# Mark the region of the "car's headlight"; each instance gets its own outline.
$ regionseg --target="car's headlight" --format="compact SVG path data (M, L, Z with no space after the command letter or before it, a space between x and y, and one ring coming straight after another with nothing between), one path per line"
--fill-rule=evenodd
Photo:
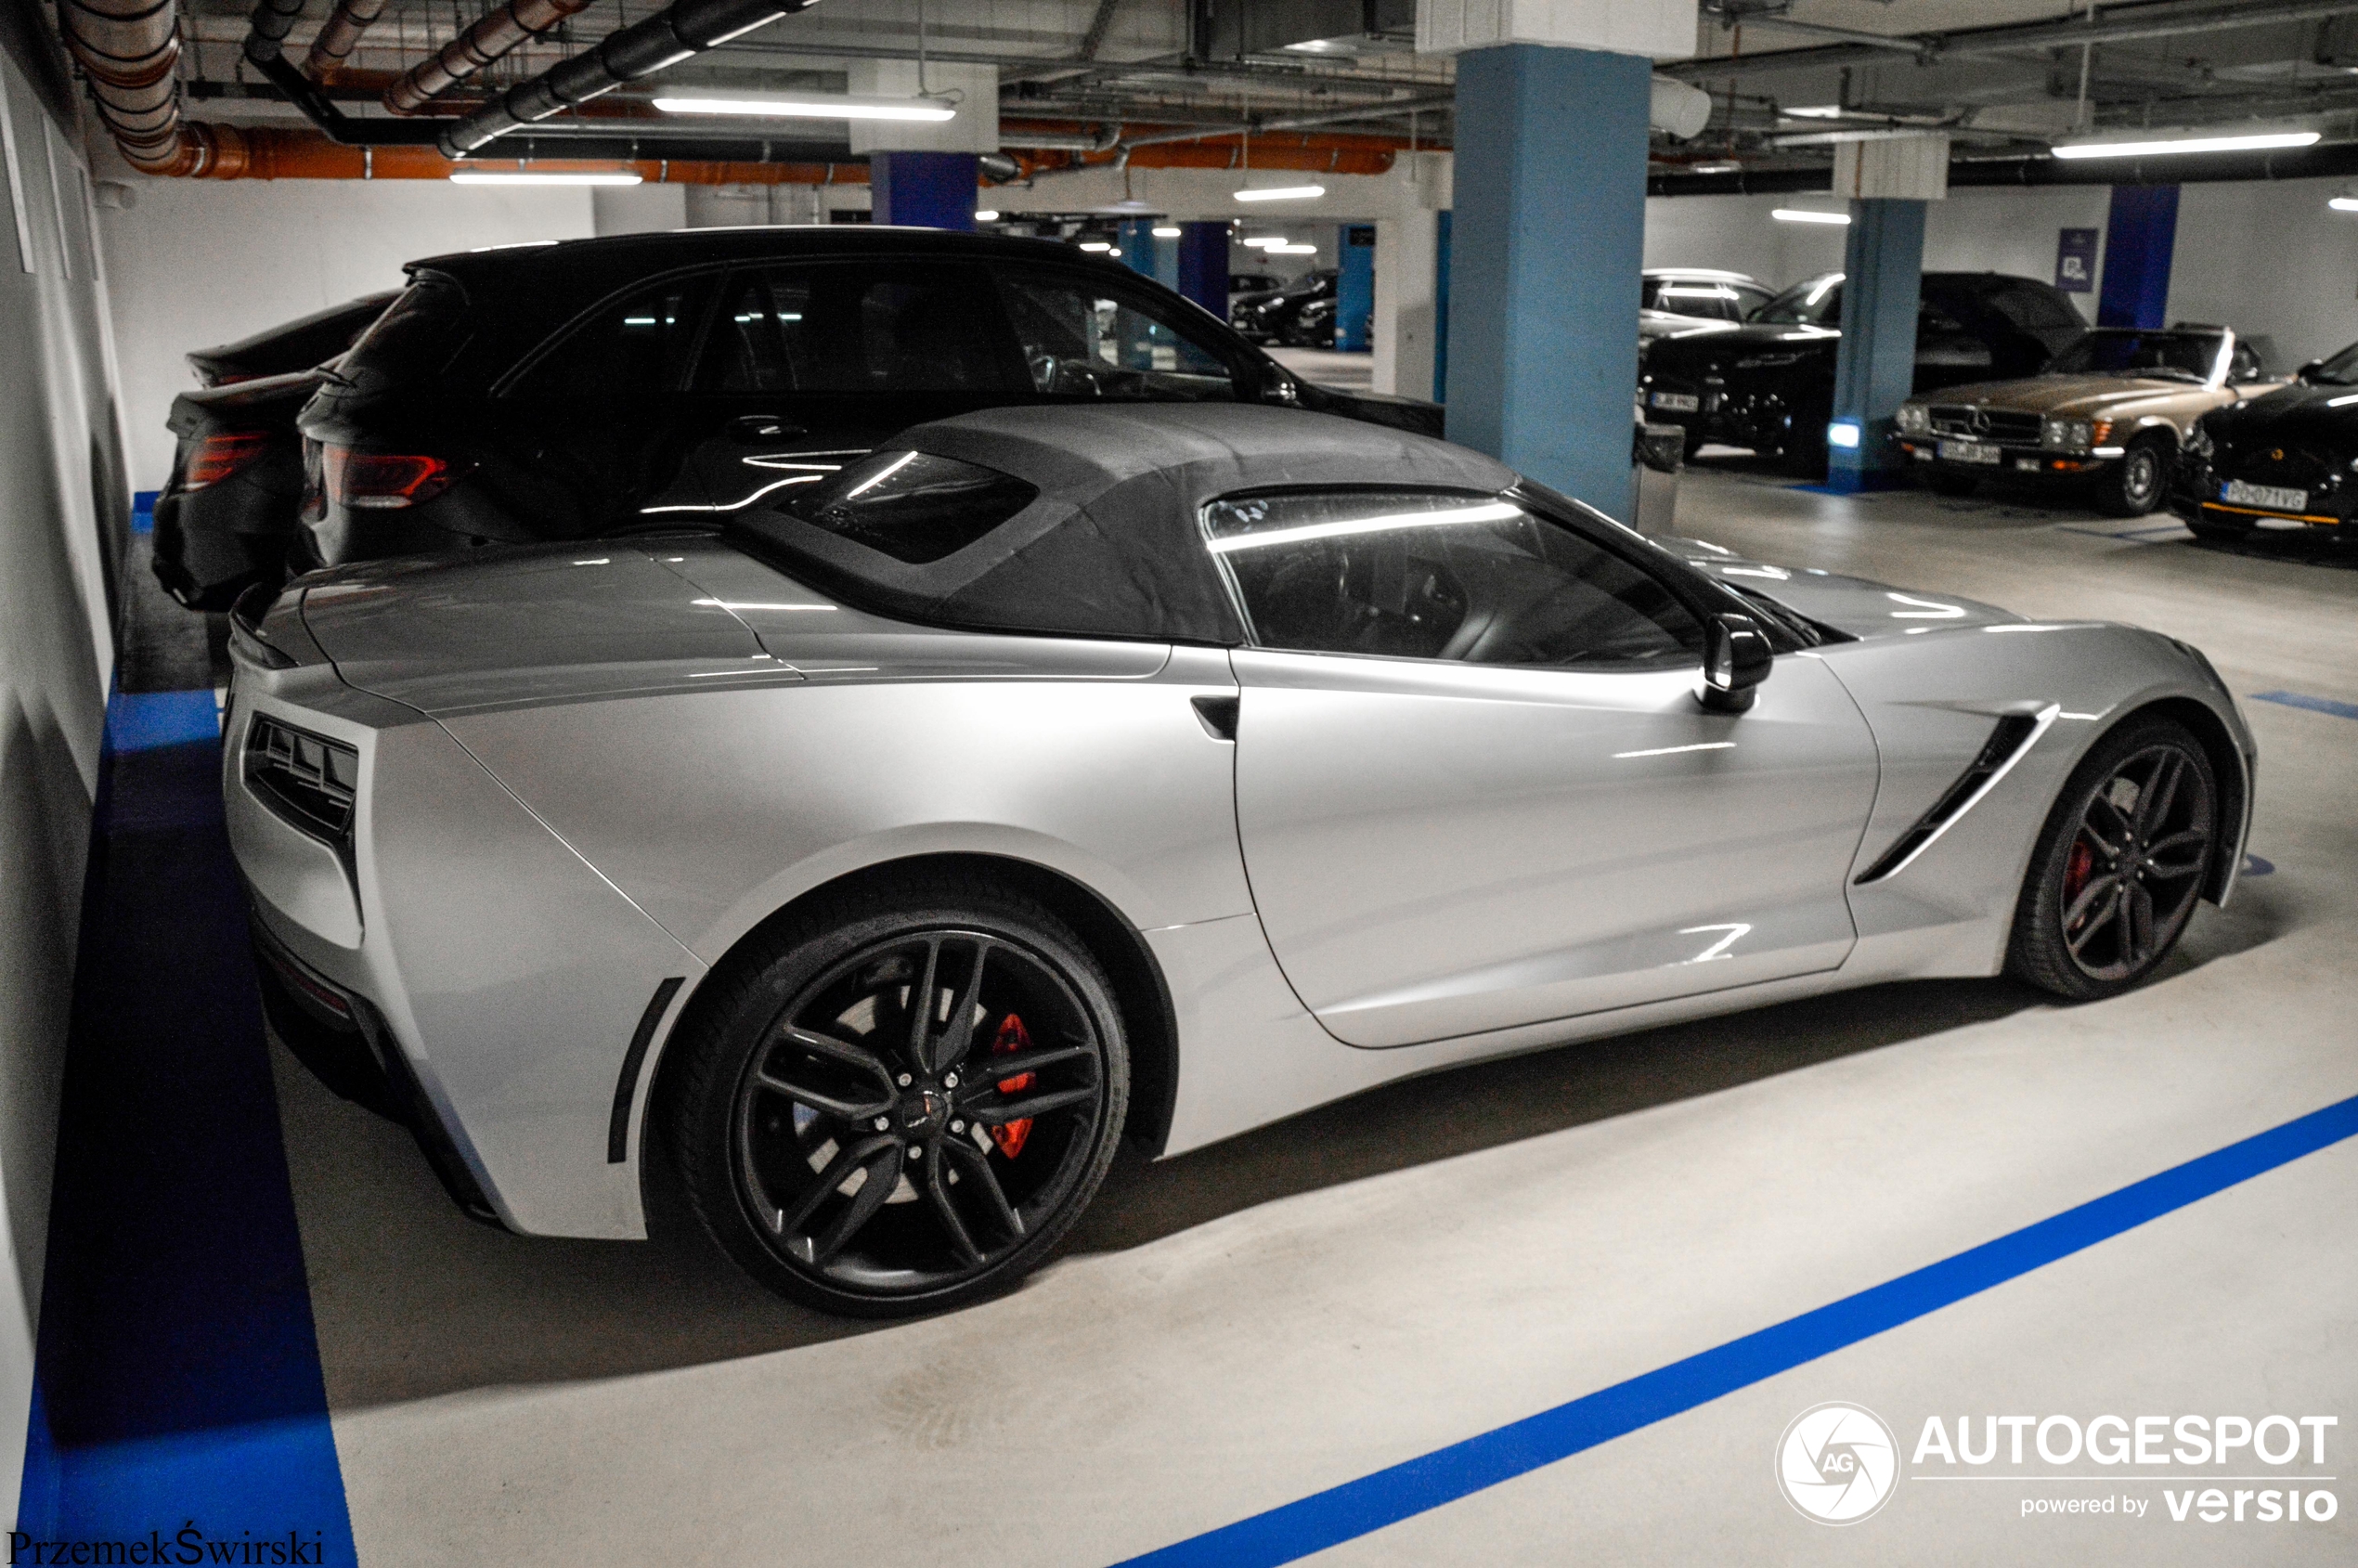
M1901 433L1911 435L1922 435L1930 432L1930 418L1928 408L1923 405L1904 402L1897 412L1897 426Z
M2042 421L2041 441L2041 447L2054 450L2085 453L2093 444L2090 421L2051 417Z

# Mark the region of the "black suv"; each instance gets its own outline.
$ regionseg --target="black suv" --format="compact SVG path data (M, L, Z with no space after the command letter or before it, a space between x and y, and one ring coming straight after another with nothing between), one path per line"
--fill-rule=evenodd
M1826 464L1826 426L1831 420L1843 295L1843 274L1830 273L1802 280L1753 311L1742 326L1657 338L1646 355L1639 391L1645 419L1685 428L1689 456L1704 441L1743 447L1782 460L1794 473L1823 474ZM2087 329L2067 295L2043 282L1998 273L1933 273L1922 277L1912 392L2032 375Z
M304 410L312 553L324 564L713 522L787 487L815 483L904 427L988 407L1086 402L1245 401L1298 406L1438 436L1441 409L1411 400L1338 393L1302 382L1203 310L1135 273L1051 241L848 225L628 236L449 255L410 265L410 287L334 369Z

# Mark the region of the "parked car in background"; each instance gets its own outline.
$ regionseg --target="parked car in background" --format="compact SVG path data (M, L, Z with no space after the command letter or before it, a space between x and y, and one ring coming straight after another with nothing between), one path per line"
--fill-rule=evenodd
M208 612L227 611L250 586L284 580L290 552L299 538L305 479L303 439L295 424L300 410L327 378L316 368L182 394L173 402L167 424L178 442L172 472L155 504L150 569L170 596L187 608Z
M396 296L399 291L385 291L323 310L227 344L193 351L185 356L204 387L215 387L310 369L343 353Z
M306 577L265 614L238 616L223 784L227 836L251 895L264 1003L283 1041L348 1096L393 1107L468 1211L525 1235L640 1238L661 1167L719 1246L759 1282L824 1310L876 1316L946 1308L1006 1289L1054 1253L1128 1138L1147 1159L1191 1150L1372 1086L1458 1064L1896 978L2005 973L2073 1001L2122 993L2163 965L2202 902L2231 896L2249 821L2252 737L2209 663L2183 641L2116 623L2039 624L1974 603L1717 555L1700 566L1468 449L1367 424L1235 402L1151 408L1105 403L975 411L904 432L855 464L735 511L724 530L369 564ZM1419 1098L1447 1115L1448 1083L1428 1079Z
M1324 349L1332 349L1336 343L1340 297L1336 294L1310 301L1299 309L1281 334L1281 340L1289 346Z
M1231 307L1230 324L1249 341L1262 343L1285 341L1296 315L1311 303L1336 297L1339 273L1334 268L1320 268L1310 271L1273 293L1249 297Z
M1722 330L1739 324L1773 297L1773 292L1750 275L1730 271L1696 268L1657 268L1642 273L1639 329L1641 346L1660 338L1698 330Z
M1085 403L1267 403L1438 434L1441 410L1431 403L1311 386L1175 293L1128 268L1053 241L867 226L641 234L450 255L411 265L409 288L336 367L304 409L312 552L324 564L719 522L764 498L822 480L887 436L913 424L985 408Z
M1276 292L1285 286L1287 279L1269 272L1231 272L1228 283L1229 302L1232 309L1244 296Z
M2218 541L2235 540L2261 529L2346 528L2358 522L2358 343L2325 359L2301 366L2291 384L2241 398L2199 419L2187 441L2169 499L2170 507L2198 537Z
M2142 516L2162 502L2182 447L2202 415L2270 388L2258 357L2226 328L2183 325L2165 330L2098 328L2086 332L2033 378L1961 385L1901 405L1893 439L1937 491L1968 494L1984 477L2019 479L2050 488L2090 494L2100 509L2118 516Z
M1689 452L1707 441L1751 448L1803 474L1822 474L1826 461L1826 425L1831 420L1844 279L1837 271L1805 279L1781 293L1735 328L1655 340L1641 366L1640 393L1649 420L1679 423L1689 432ZM1922 281L1912 391L2030 375L2088 329L2069 297L2043 281L1993 273L1926 273Z

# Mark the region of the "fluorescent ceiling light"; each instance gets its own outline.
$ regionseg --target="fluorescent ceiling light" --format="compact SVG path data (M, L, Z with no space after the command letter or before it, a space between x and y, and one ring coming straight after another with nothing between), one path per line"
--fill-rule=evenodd
M1785 108L1781 112L1792 116L1832 120L1840 118L1844 110L1839 104L1825 104Z
M1246 246L1266 250L1292 242L1285 237L1258 237L1247 238L1240 242Z
M2335 211L2348 213L2358 213L2358 198L2344 196L2339 196L2329 200L2328 204L2329 208Z
M1253 201L1315 199L1327 193L1323 185L1304 185L1306 186L1251 188L1237 191L1235 199L1240 201Z
M2059 145L2053 149L2054 157L2069 160L2076 159L2161 155L2307 147L2320 141L2320 134L2314 130L2232 136L2182 137L2170 139Z
M598 172L459 171L447 175L449 183L467 185L510 186L636 186L642 183L642 175L626 171Z
M658 97L653 101L657 110L667 113L752 117L893 121L939 123L952 120L956 110L937 103L913 98L861 97L846 95L815 94L798 97L738 98Z
M1317 248L1315 244L1303 243L1285 243L1265 248L1264 254L1275 255L1298 255L1316 253Z
M1182 229L1174 226L1157 226L1150 230L1153 237L1160 239L1174 239L1182 236Z
M1084 252L1101 253L1111 253L1115 248L1108 242L1101 241L1088 241L1080 243L1078 248Z
M997 210L978 210L974 214L976 221L988 223L997 221L1001 215Z
M1799 209L1780 208L1773 211L1771 216L1778 221L1798 223L1846 226L1852 222L1848 214Z

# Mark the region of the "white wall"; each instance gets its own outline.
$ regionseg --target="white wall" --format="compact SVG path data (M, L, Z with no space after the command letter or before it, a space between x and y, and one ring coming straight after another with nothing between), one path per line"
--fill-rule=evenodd
M174 443L162 426L173 396L197 384L182 357L188 351L234 340L370 292L401 286L403 262L441 253L523 241L589 237L595 231L590 190L578 188L505 189L452 186L439 181L197 181L124 175L136 194L132 209L102 213L101 229L112 290L114 334L121 358L135 488L158 489L169 473Z
M1645 261L1648 267L1679 266L1718 267L1745 272L1779 288L1815 273L1842 267L1845 232L1841 227L1778 222L1769 215L1778 207L1840 210L1826 194L1801 195L1652 198L1648 201ZM2109 187L2056 187L2030 188L1953 188L1947 199L1928 203L1924 266L1934 271L1996 271L2052 281L2059 234L2064 227L2105 227ZM2095 317L2094 293L2073 296L2090 321Z
M111 649L105 594L107 558L97 519L127 507L106 331L106 284L88 234L87 177L66 134L51 124L15 64L0 56L6 159L0 172L0 1476L21 1475L55 1157L55 1131L84 867Z
M2213 322L2272 339L2276 367L2287 371L2309 358L2325 356L2358 339L2358 215L2333 213L2326 202L2342 190L2343 181L2301 180L2274 183L2195 184L2181 188L2167 318Z

